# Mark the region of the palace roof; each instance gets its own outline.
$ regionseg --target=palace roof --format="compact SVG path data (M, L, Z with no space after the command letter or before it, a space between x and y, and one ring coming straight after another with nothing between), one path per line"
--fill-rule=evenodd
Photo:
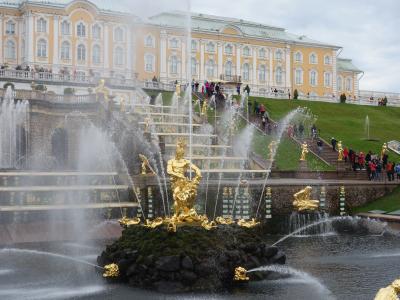
M351 59L342 58L338 58L337 61L337 70L339 71L346 72L346 71L350 72L354 72L359 73L363 72L363 71L357 68L353 63Z

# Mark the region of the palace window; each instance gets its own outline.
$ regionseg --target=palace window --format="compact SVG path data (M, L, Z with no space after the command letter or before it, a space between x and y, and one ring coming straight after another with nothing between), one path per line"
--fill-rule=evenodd
M145 57L145 71L148 72L153 72L154 70L154 55L150 54L146 54Z
M303 56L301 52L296 52L295 55L295 62L299 63L303 61Z
M150 35L148 35L145 39L145 46L148 47L154 47L154 40L152 36Z
M92 56L92 60L94 64L99 64L101 61L101 49L99 45L94 45L93 48Z
M229 44L225 46L225 53L229 55L232 55L233 51L233 49L232 45Z
M282 52L279 48L275 53L275 59L278 60L282 60Z
M324 58L324 64L326 65L330 65L331 63L331 57L328 55L327 54Z
M37 20L37 32L44 32L44 34L47 30L47 21L43 18L41 18Z
M197 42L194 40L192 40L191 43L191 50L193 51L197 51Z
M259 51L259 58L265 58L266 56L266 50L263 48L262 47Z
M40 39L37 44L37 56L42 58L47 57L47 44L46 40L42 39Z
M210 59L211 60L208 60L206 68L207 72L207 78L212 79L214 76L214 60Z
M170 41L170 48L178 48L178 40L176 38L172 38Z
M14 22L10 20L10 22L9 20L6 24L6 34L9 35L14 35L15 33L15 24Z
M275 81L277 85L283 84L282 83L282 69L281 67L277 67L276 69L275 76Z
M96 24L96 26L95 24L92 28L92 34L94 39L100 39L101 37L101 28L100 26Z
M327 72L325 72L324 75L324 83L325 87L331 87L331 73Z
M170 59L170 73L173 74L177 74L178 72L178 60L176 56L172 56Z
M85 61L86 59L86 49L84 45L80 44L79 46L78 44L77 51L77 57L78 61Z
M318 75L317 72L315 70L311 70L310 73L310 82L309 82L311 86L315 86L317 85L318 77L317 79Z
M225 73L226 77L231 77L232 75L232 63L231 61L227 61L225 65Z
M121 47L117 47L115 50L114 57L114 64L119 66L123 65L124 61L124 55L123 51L124 52L122 48Z
M247 46L246 45L243 49L243 55L246 56L250 56L250 48Z
M114 37L115 35L114 40L117 42L123 42L124 38L124 33L122 28L118 27L114 30Z
M10 40L8 40L6 44L6 48L5 55L6 59L15 59L16 57L16 49L15 42Z
M295 84L297 85L299 85L303 84L303 70L299 68L295 70Z
M81 37L85 37L86 35L86 27L83 23L79 23L77 26L77 36Z
M196 75L197 73L197 63L196 59L192 57L191 60L191 75Z
M266 66L264 65L260 65L259 72L259 81L261 82L265 82L266 80Z
M213 42L209 42L206 47L207 52L215 52L215 44Z
M61 24L61 31L62 35L70 35L70 23L68 21L64 20Z
M68 41L64 41L61 46L61 59L65 60L69 60L70 58L70 43Z
M341 76L338 76L337 79L337 87L338 91L341 91L343 87L343 81Z
M352 78L346 78L346 91L351 92L352 90Z
M245 81L249 81L250 74L249 65L250 64L246 63L243 66L243 80Z
M311 53L309 59L309 63L312 64L317 64L317 55L315 53Z

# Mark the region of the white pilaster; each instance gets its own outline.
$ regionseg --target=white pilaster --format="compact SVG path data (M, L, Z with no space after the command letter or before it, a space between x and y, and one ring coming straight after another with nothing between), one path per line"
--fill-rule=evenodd
M35 42L33 38L34 24L33 16L31 12L28 12L27 17L26 25L27 27L25 33L26 31L26 38L25 43L26 51L27 63L30 64L34 63L34 55L33 51Z
M201 40L200 43L200 81L202 81L202 83L205 79L205 55L204 50L205 52L205 46L204 41Z
M357 98L358 100L359 94L359 83L358 74L356 73L354 73L353 77L354 87L353 96L354 94Z
M273 60L273 51L271 47L269 50L269 81L269 87L272 87L274 84L274 77Z
M167 76L167 36L165 31L162 31L160 35L161 39L160 40L160 80L166 80Z
M223 73L223 47L221 42L218 42L218 51L217 72L217 78L221 78L220 77Z
M337 55L336 50L333 50L332 53L332 92L335 97L338 97L337 92Z
M252 84L256 85L258 83L257 68L257 50L254 46L252 53L253 63L253 69Z
M55 15L53 20L54 24L53 26L54 30L53 37L54 35L53 50L53 72L58 73L59 65L58 67L59 61L59 54L60 56L59 49L59 16Z
M285 56L286 70L285 74L286 88L290 90L291 90L291 50L290 45L287 45L285 51L286 58Z
M184 83L187 79L190 83L192 79L187 76L190 74L190 76L193 75L188 72L190 72L190 70L191 62L189 58L190 57L186 58L186 45L184 41L182 39L181 44L181 57L182 61L181 66L181 79Z
M109 28L108 24L104 23L103 28L104 39L103 40L103 56L104 74L105 72L104 76L109 76L110 67L109 58Z
M241 45L236 44L236 74L237 76L241 76Z
M126 59L126 66L127 72L126 76L129 80L131 78L132 74L132 36L132 32L130 27L128 27L127 32L127 50L125 55Z
M0 61L4 61L3 52L3 38L4 34L3 29L3 23L4 21L3 16L0 12Z

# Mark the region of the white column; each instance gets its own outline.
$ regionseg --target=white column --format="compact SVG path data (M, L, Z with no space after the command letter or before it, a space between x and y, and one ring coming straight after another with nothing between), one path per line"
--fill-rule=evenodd
M359 96L359 83L358 74L356 73L354 73L353 77L354 87L353 96L354 94L357 98L358 100Z
M336 50L333 50L332 53L332 90L333 96L334 94L336 98L338 97L337 92L337 56Z
M26 37L27 37L25 42L27 51L26 50L27 63L30 64L34 63L34 52L33 54L34 44L35 42L33 38L34 24L33 20L33 16L31 12L28 12L27 17L26 26L27 24L26 33Z
M257 50L254 46L252 53L253 51L252 57L253 55L253 75L252 82L255 86L258 82L257 71Z
M220 77L223 73L223 47L221 42L218 42L218 49L217 68L217 78L221 78Z
M287 45L285 50L286 58L285 56L286 70L285 75L286 87L287 89L291 89L291 53L290 45ZM285 92L287 92L286 90Z
M202 83L205 79L205 48L204 41L200 40L200 80Z
M167 52L167 36L165 31L162 31L160 35L161 38L160 43L160 81L166 81L167 77Z
M271 88L274 84L274 78L273 61L273 50L271 47L269 50L269 87Z
M188 78L187 74L190 72L186 73L188 67L189 69L191 65L190 58L191 57L187 57L186 59L186 48L185 50L186 45L182 39L181 44L181 61L182 59L181 68L181 79L184 83L186 80L190 80L188 81L191 82L191 78Z
M0 14L0 61L4 61L3 52L3 35L4 37L3 28L3 16L4 15Z
M110 67L109 62L109 28L108 24L104 23L103 30L104 35L103 44L104 71L106 74L102 74L105 76L109 76L109 70Z
M53 48L53 72L58 73L59 68L58 63L59 65L59 16L57 16L55 15L53 20L54 24L53 26L54 30L53 37L54 35Z
M241 50L240 52L241 48L241 45L238 45L237 43L236 48L236 74L238 77L238 79L240 75L241 77Z
M125 74L128 79L130 79L132 75L132 32L130 27L128 27L127 32L127 50L125 55L126 59L126 64L127 74Z

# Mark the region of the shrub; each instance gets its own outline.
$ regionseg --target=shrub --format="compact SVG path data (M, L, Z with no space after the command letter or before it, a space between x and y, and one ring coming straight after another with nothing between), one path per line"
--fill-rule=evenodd
M64 91L64 95L74 95L75 91L75 89L73 88L65 88Z
M344 93L340 95L340 101L341 103L345 103L346 101L346 96Z
M297 100L299 95L298 92L298 91L296 88L294 91L293 99Z

